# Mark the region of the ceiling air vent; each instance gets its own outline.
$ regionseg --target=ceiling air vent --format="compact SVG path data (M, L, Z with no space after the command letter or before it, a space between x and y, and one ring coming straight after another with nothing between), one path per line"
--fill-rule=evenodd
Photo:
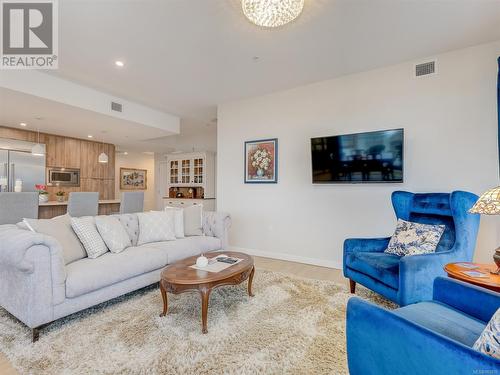
M122 112L122 104L115 102L111 102L111 110L113 111Z
M415 65L415 76L417 77L434 74L436 73L436 61L429 61L431 62L427 62Z

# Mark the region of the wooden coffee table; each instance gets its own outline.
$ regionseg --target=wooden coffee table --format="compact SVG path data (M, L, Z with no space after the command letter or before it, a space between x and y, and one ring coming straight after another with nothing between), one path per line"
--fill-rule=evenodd
M225 270L215 273L196 269L189 267L196 263L197 256L190 257L168 266L161 272L160 289L163 300L163 311L159 316L166 316L168 308L167 292L177 294L189 291L197 291L201 294L202 312L202 333L206 334L208 332L207 325L207 320L209 297L212 290L217 287L227 285L237 285L248 279L248 292L249 296L253 297L252 288L252 283L255 270L253 258L251 256L238 252L223 251L219 252L211 252L205 255L209 259L218 255L223 254L233 257L244 259L242 261L225 269Z
M473 263L461 262L459 263L450 263L445 266L444 269L447 273L449 277L466 282L489 289L500 293L500 275L496 275L489 272L492 271L496 271L497 267L495 264L479 264ZM473 277L468 276L462 272L465 271L478 271L486 274L488 276L483 278ZM465 263L477 266L477 268L472 269L461 266L460 267L460 263Z

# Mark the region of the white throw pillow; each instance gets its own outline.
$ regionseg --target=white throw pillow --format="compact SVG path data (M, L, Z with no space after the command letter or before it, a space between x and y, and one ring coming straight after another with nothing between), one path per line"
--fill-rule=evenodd
M174 221L175 237L178 238L183 238L185 237L184 230L184 216L183 209L181 208L166 206L164 210L166 211L170 210L174 212Z
M113 253L118 253L122 251L126 248L131 246L131 240L125 229L121 223L116 217L110 216L96 216L95 219L95 223L98 231L109 250Z
M170 211L156 211L141 213L137 213L139 221L139 232L138 245L153 242L167 241L176 239L174 225L174 212L169 210Z
M108 250L96 227L94 217L88 216L79 218L71 217L71 225L76 234L82 243L87 253L87 257L94 259L102 255L108 251Z
M203 232L202 213L203 209L202 205L194 205L184 208L184 216L184 232L185 236L202 236Z

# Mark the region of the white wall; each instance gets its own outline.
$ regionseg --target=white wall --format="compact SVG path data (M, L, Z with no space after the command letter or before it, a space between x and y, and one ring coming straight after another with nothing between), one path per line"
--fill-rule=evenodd
M233 223L230 233L230 245L260 255L340 267L342 262L342 244L346 237L374 237L390 235L394 231L395 220L390 200L391 192L398 189L419 192L443 192L461 189L479 193L498 184L497 121L496 85L497 59L500 54L500 40L494 43L438 55L438 75L417 79L413 78L413 62L339 78L247 100L220 105L218 111L218 209L232 213ZM341 134L394 128L405 127L405 180L404 184L346 185L319 186L311 184L310 137ZM244 184L244 141L272 137L279 138L279 183L275 185ZM497 246L498 217L483 217L475 259L490 262L493 251Z
M147 169L147 189L145 192L144 211L155 209L155 171L154 169L155 163L153 154L147 154L139 152L129 152L127 156L122 153L116 153L115 172L116 179L115 184L116 197L118 200L121 196L120 183L120 167L128 168Z

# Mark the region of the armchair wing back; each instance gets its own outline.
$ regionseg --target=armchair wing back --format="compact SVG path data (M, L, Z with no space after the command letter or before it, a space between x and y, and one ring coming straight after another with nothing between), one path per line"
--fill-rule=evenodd
M401 191L397 191L392 194L392 202L396 216L399 219L426 224L440 224L445 225L445 230L436 249L435 253L402 257L384 253L390 238L372 239L347 239L344 244L344 275L351 281L351 292L355 292L355 286L357 282L379 293L402 306L432 298L432 285L435 278L439 276L444 276L444 265L451 262L466 261L471 261L473 257L480 220L479 215L467 213L478 198L475 194L462 191L455 191L451 193L433 193L419 194Z

